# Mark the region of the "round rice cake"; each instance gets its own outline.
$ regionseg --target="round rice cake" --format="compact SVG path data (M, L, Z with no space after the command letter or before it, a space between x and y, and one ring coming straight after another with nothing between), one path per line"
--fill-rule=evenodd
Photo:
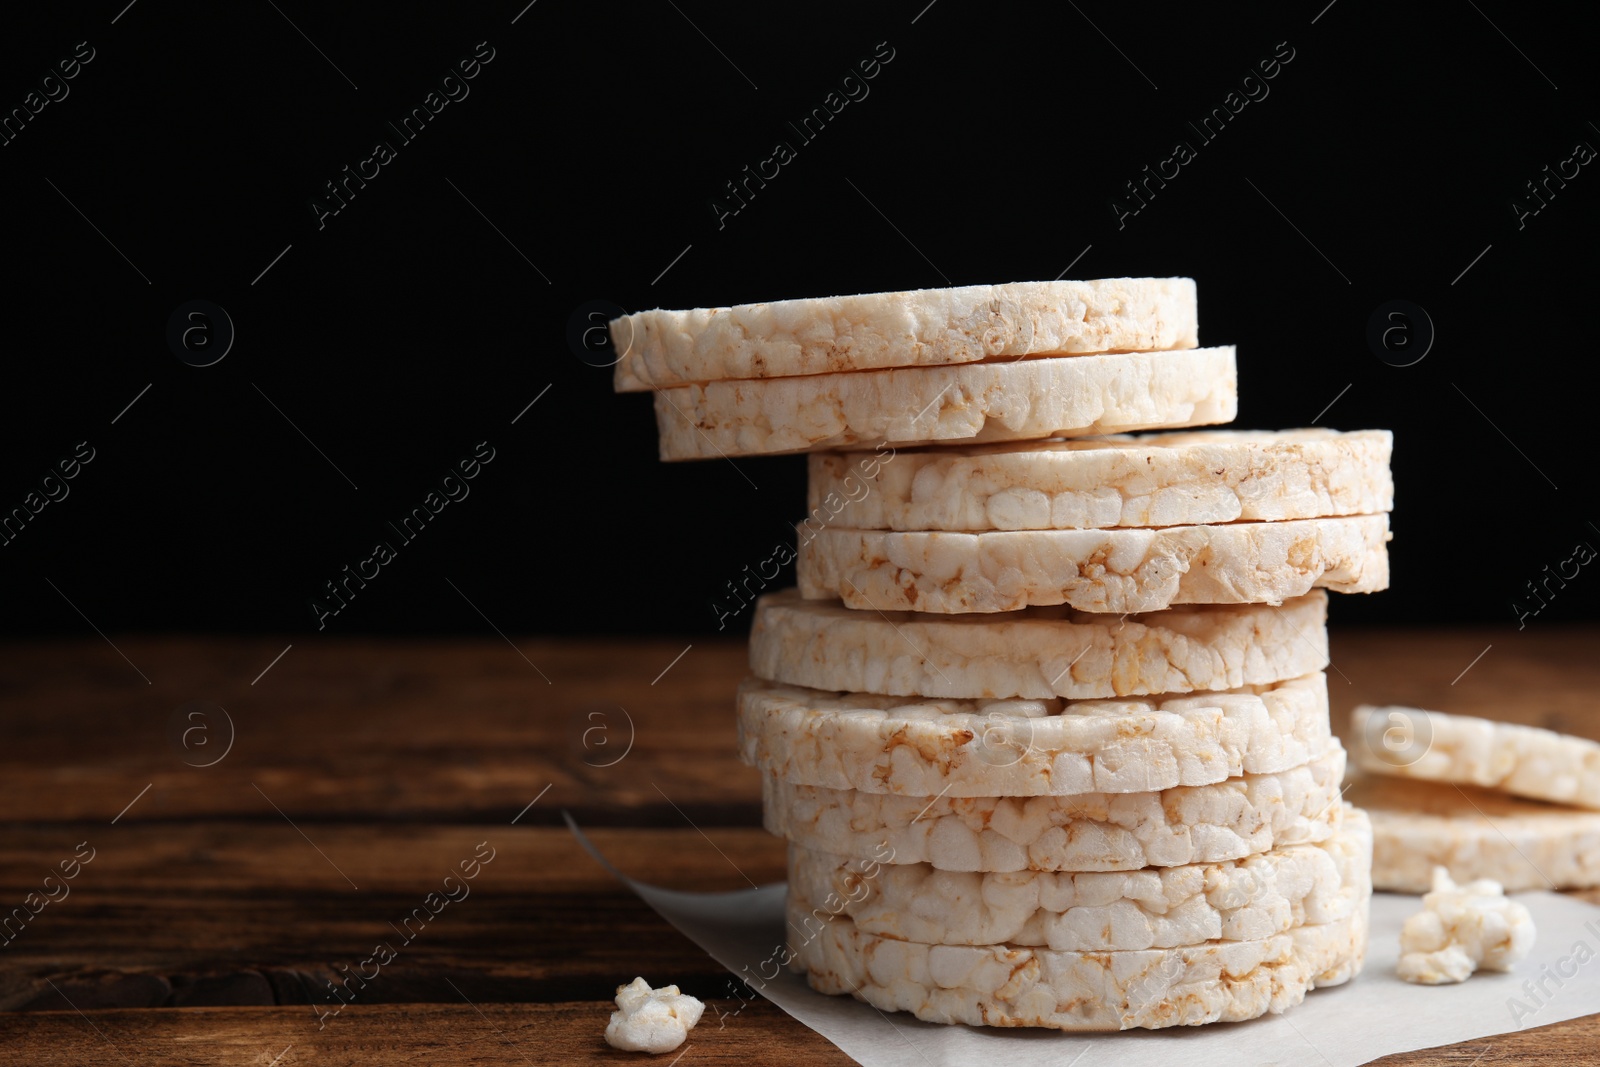
M1388 587L1388 515L1374 515L1154 529L994 531L980 533L904 532L827 528L812 532L800 526L797 578L802 595L809 599L840 598L849 608L944 613L1016 611L1025 607L1065 604L1082 611L1140 613L1186 604L1280 603L1319 587L1342 592L1374 592Z
M843 447L1034 439L1225 423L1237 415L1237 390L1234 348L1220 348L1036 358L1017 361L871 370L774 379L715 381L663 389L654 393L661 459L666 461L800 452Z
M1304 925L1332 922L1348 916L1371 892L1372 831L1366 815L1340 804L1325 816L1334 828L1321 843L1283 847L1239 861L1117 872L949 872L920 863L851 859L790 844L788 862L789 893L801 902L822 905L830 914L849 918L862 934L938 945L1006 945L1080 951L1180 948L1205 942L1258 940Z
M1184 948L1079 952L1015 946L947 946L897 940L861 932L849 918L836 917L791 898L787 907L789 967L806 974L810 987L825 994L850 994L884 1011L905 1011L932 1023L1086 1030L1153 1028L1244 1020L1282 1012L1299 1004L1309 990L1341 984L1359 972L1365 959L1369 920L1367 898L1344 919L1299 927L1259 940L1210 942Z
M850 610L837 601L806 600L792 589L765 595L758 601L749 643L750 670L760 678L809 688L906 696L973 698L1083 699L1225 690L1286 680L1327 668L1326 594L1318 590L1276 605L1187 606L1123 619L1061 607L1032 607L1010 614L984 616Z
M1338 804L1347 759L1336 740L1325 754L1291 770L1237 776L1212 785L1175 787L1153 792L1014 797L903 796L793 784L763 775L763 813L766 830L806 848L857 859L926 864L936 870L962 872L1067 871L1124 871L1240 860L1272 849L1323 842L1332 831L1328 816Z
M1375 773L1495 789L1518 796L1600 810L1600 742L1536 727L1406 707L1361 705L1351 713L1355 736L1364 740L1355 747L1358 766Z
M727 379L756 379L908 366L955 364L1044 353L1070 354L1187 349L1197 345L1197 301L1194 281L1187 278L1121 278L1104 280L1028 282L789 300L680 311L652 310L619 317L608 324L619 358L614 371L614 389L624 392Z
M737 693L740 758L779 779L798 784L915 796L987 797L1141 792L1215 783L1245 773L1272 773L1303 765L1332 748L1325 677L1320 672L1268 686L1245 687L1231 692L1094 701L910 699L871 694L829 692L747 679Z
M1434 866L1444 866L1458 884L1484 878L1500 882L1506 891L1586 889L1600 886L1600 812L1561 807L1476 787L1362 775L1346 792L1347 799L1370 813L1374 836L1373 882L1378 889L1411 893L1430 892Z
M1378 514L1393 509L1390 431L1339 432L1322 428L1278 431L1217 430L930 449L891 454L825 453L809 457L809 514L828 515L828 524L859 529L962 532L1172 526Z

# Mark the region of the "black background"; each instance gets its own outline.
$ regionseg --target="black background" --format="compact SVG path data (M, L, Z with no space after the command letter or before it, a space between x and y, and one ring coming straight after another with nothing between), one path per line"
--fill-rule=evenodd
M804 510L802 458L659 465L649 399L610 392L610 371L587 366L567 344L569 319L588 300L635 310L1059 276L1190 275L1199 281L1202 344L1238 344L1241 427L1390 427L1396 432L1393 591L1336 602L1339 622L1516 623L1511 604L1527 582L1600 537L1593 497L1593 275L1600 165L1588 165L1520 229L1511 202L1580 141L1599 147L1591 27L1568 7L1473 2L1402 9L1365 0L1253 6L1011 5L954 0L883 5L579 4L327 5L112 0L9 25L0 42L0 108L18 107L38 79L87 40L96 56L0 155L7 269L0 510L18 506L57 459L87 439L96 457L0 554L4 625L14 635L148 630L317 632L310 601L481 440L496 450L482 475L321 632L517 632L714 632L711 598L746 565L764 560ZM396 159L320 228L308 202L371 146L483 40L495 57ZM205 369L183 364L165 342L168 315L191 298L224 306L238 333L228 357ZM1438 332L1426 359L1389 367L1366 344L1368 315L1391 298L1422 305ZM812 144L787 129L882 42L895 56ZM1212 143L1188 129L1282 43L1295 56ZM799 156L720 229L709 201L782 138ZM1110 201L1182 138L1199 156L1120 229ZM1594 617L1600 578L1586 569L1534 621Z

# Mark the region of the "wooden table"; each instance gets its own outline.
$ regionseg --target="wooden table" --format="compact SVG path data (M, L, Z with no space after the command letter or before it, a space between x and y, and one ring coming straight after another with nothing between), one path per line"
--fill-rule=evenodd
M569 809L627 874L662 885L713 891L782 879L783 846L760 830L758 777L735 760L731 693L744 667L739 643L676 642L337 641L302 637L275 663L287 640L112 637L117 641L11 644L0 655L0 917L42 890L58 897L0 940L0 1064L562 1063L644 1061L608 1048L601 1039L614 986L635 976L670 982L728 1012L727 973L604 872L579 847L559 819ZM1331 682L1337 725L1359 700L1407 703L1536 723L1597 737L1600 631L1529 626L1526 631L1336 632ZM850 1061L825 1040L760 999L718 1028L712 1011L692 1034L685 1064L844 1064ZM1600 1046L1600 1015L1383 1062L1444 1065L1572 1062ZM379 973L335 1015L329 980L360 970ZM43 881L54 868L93 851L69 883ZM400 947L387 965L366 964L380 940ZM191 700L222 707L234 730L215 709L189 718ZM1494 648L1451 683L1491 641Z

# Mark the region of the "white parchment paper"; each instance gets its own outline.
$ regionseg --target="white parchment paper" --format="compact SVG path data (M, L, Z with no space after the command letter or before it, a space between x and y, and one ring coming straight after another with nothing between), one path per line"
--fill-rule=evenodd
M1408 984L1395 977L1401 924L1421 906L1417 896L1378 893L1373 898L1370 948L1362 974L1344 986L1315 991L1290 1012L1248 1022L1162 1030L1088 1034L927 1024L903 1013L886 1013L848 997L823 996L771 961L785 939L783 884L729 893L687 893L653 887L618 873L568 817L568 824L589 853L674 926L751 987L738 990L747 998L758 992L867 1067L941 1067L995 1062L1014 1067L1093 1067L1114 1062L1119 1067L1243 1067L1255 1064L1325 1064L1329 1067L1353 1067L1390 1054L1473 1040L1600 1012L1600 908L1560 894L1541 892L1517 894L1533 915L1538 935L1533 952L1510 974L1480 972L1460 985L1431 987ZM726 999L709 1001L700 1027L735 1028L741 1001L731 993Z

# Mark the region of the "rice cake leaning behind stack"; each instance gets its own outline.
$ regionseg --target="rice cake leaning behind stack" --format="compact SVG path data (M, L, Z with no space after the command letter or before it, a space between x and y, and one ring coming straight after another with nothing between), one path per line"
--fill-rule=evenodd
M1600 810L1600 742L1533 726L1403 707L1375 707L1362 705L1352 711L1352 724L1357 736L1366 738L1381 733L1397 717L1409 728L1421 727L1425 736L1415 752L1391 753L1372 743L1361 747L1359 764L1368 771L1408 778L1477 786L1527 798Z
M1453 880L1464 883L1485 878L1501 883L1506 891L1578 889L1600 887L1600 742L1531 726L1406 707L1359 706L1351 717L1361 774L1351 785L1349 796L1371 810L1375 838L1374 884L1383 889L1416 893L1429 892L1435 867L1447 868Z

